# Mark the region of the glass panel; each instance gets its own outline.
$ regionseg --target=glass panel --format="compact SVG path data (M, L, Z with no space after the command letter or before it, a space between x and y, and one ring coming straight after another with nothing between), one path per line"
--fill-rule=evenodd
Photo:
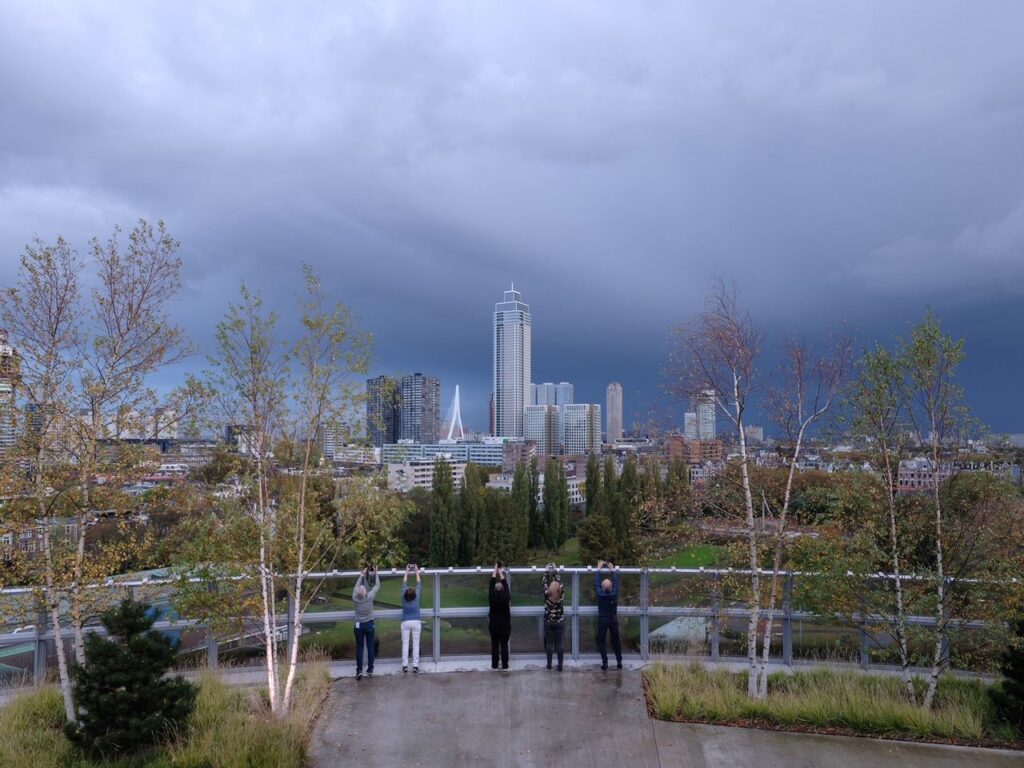
M623 655L640 654L640 616L624 616L620 615L618 619ZM598 653L596 639L598 618L594 616L581 616L579 621L580 631L580 652L587 654ZM609 656L613 656L610 633L606 641Z
M454 574L441 576L441 608L487 607L490 573L481 570L480 574ZM521 576L513 575L514 590Z
M303 651L315 649L325 652L331 660L355 660L355 648L354 621L306 624L309 631L303 635L300 646ZM397 619L376 619L374 623L379 658L392 660L399 659L401 655L401 621ZM422 624L420 643L421 658L432 658L433 641L432 636L432 621L424 620Z
M621 606L640 606L640 574L620 574L619 599L617 603ZM592 606L597 604L596 599L594 573L580 573L580 605Z
M544 597L542 582L545 572L539 568L535 573L521 573L513 574L511 584L512 606L518 606L534 605L543 607ZM561 577L564 593L563 604L567 607L572 606L572 574L562 573ZM483 599L486 606L486 592Z
M793 624L793 659L812 661L831 661L847 663L859 663L859 630L854 627L846 627L812 621L796 620Z
M13 685L20 685L30 683L32 678L35 642L33 637L25 641L0 645L0 686Z
M451 618L442 620L441 635L441 656L474 655L490 655L491 647L487 617L473 617L471 618ZM514 636L510 642L510 652L516 641ZM442 587L442 600L445 592Z
M306 610L310 613L321 612L354 610L352 592L356 582L355 578L326 579L322 584L309 583L308 588L315 590ZM381 587L374 602L375 609L400 608L402 599L402 575L393 575L389 574L381 574ZM433 610L433 576L423 576L421 583L421 595L420 600L421 610ZM409 582L414 584L415 580Z
M679 607L709 607L713 604L714 582L712 575L670 574L654 573L649 575L649 605L654 606Z
M710 654L711 632L711 622L710 618L677 616L649 616L649 653L654 654L678 654L692 656L705 656Z

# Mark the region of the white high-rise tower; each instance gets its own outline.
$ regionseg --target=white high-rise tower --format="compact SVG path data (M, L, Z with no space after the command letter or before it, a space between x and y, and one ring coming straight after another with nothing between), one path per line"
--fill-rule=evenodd
M623 396L621 383L613 382L607 385L606 392L606 439L609 444L613 444L623 436Z
M531 316L529 306L521 301L521 294L514 290L514 284L512 289L504 292L504 300L495 304L493 340L494 435L502 437L523 437L524 407L529 404L531 373Z

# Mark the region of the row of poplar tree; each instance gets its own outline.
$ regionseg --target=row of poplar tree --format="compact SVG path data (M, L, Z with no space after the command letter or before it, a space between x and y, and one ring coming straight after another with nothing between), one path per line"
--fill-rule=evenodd
M640 555L640 540L688 509L689 489L686 463L674 460L664 470L657 457L648 457L640 467L631 454L617 473L614 457L607 456L603 465L596 454L589 455L584 489L585 505L580 505L578 525L572 518L565 464L557 458L548 458L541 475L539 461L519 462L514 472L510 492L485 487L490 473L484 468L468 463L462 482L456 490L450 463L442 458L435 463L429 515L429 565L439 567L497 562L525 562L529 549L561 552L566 542L573 534L579 535L582 562L599 558L627 562Z

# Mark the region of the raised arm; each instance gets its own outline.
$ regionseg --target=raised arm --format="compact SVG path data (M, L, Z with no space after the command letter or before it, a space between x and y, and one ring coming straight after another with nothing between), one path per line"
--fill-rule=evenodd
M379 574L375 569L374 573L375 579L375 583L372 589L369 590L368 597L371 599L375 598L375 597L379 591L381 584Z
M352 593L352 598L354 602L357 598L358 591L360 586L363 582L365 575L365 571L361 572L354 585Z

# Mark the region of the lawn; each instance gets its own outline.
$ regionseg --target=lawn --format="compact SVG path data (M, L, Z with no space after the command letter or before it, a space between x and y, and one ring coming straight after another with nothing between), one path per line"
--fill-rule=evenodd
M911 701L898 678L845 671L810 671L787 675L780 673L770 676L768 698L758 702L746 697L747 674L707 669L698 664L680 665L657 663L644 670L644 686L651 715L660 719L749 726L777 729L851 734L888 738L1023 747L1013 728L999 721L987 694L988 683L949 677L941 679L933 709L927 712ZM917 679L918 698L926 685Z
M530 549L527 556L527 565L535 565L542 566L550 562L554 562L559 565L566 566L581 566L579 540L575 537L567 540L560 552L553 552L543 548Z
M710 544L698 544L687 547L651 563L651 567L701 568L713 566L718 562L721 555L720 547Z
M252 768L300 768L305 765L308 734L327 692L330 681L325 663L309 665L301 675L293 708L288 717L272 719L267 709L265 692L254 688L230 687L211 674L201 677L196 705L185 733L173 734L165 744L144 754L118 760L93 760L86 757L65 738L62 731L65 721L61 696L56 687L46 687L19 696L0 709L0 766L16 768L230 768L237 766Z

